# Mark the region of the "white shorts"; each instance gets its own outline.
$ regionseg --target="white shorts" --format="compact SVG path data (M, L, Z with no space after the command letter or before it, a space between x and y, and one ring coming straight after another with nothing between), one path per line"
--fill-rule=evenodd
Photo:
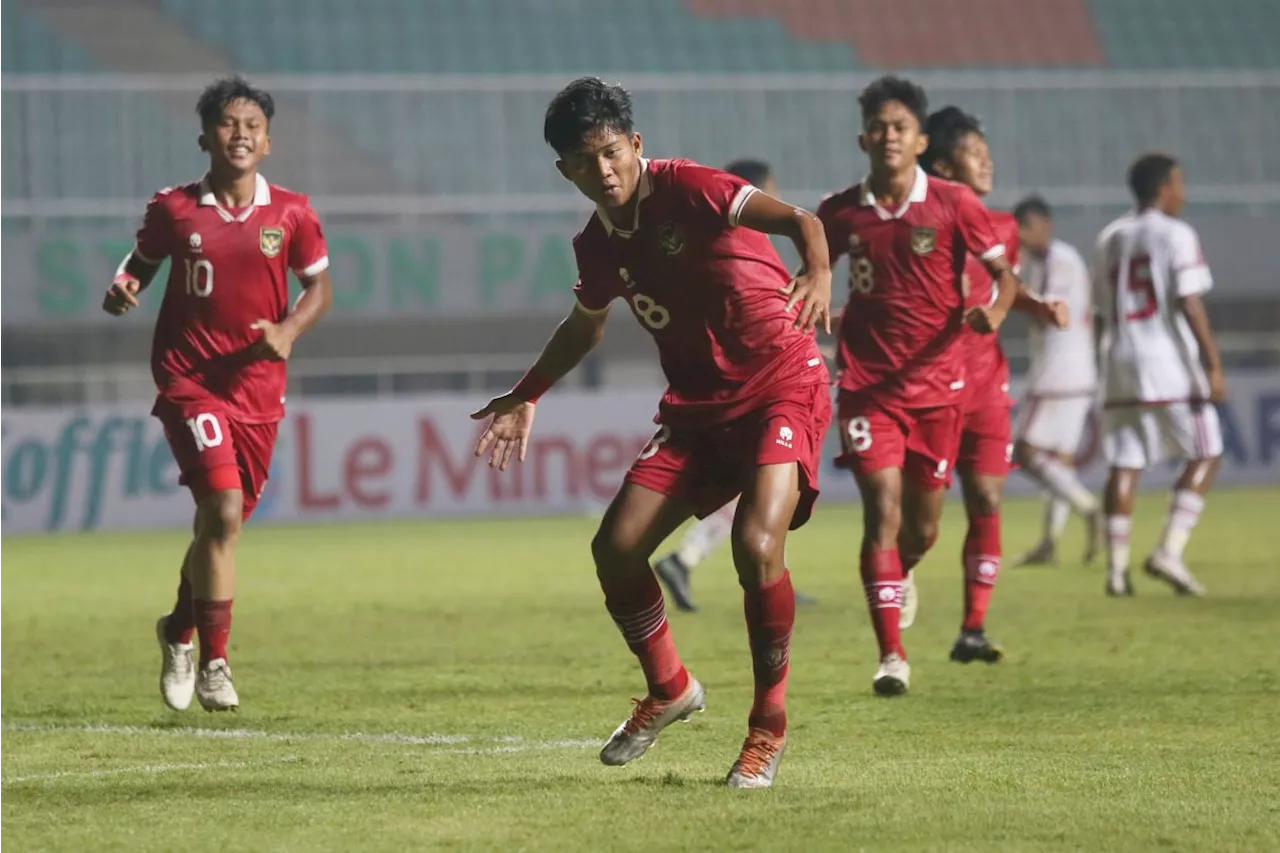
M1057 397L1030 395L1019 407L1014 430L1015 440L1049 452L1074 455L1081 445L1089 415L1093 405L1093 394Z
M1187 461L1211 459L1223 455L1224 444L1218 413L1212 404L1170 403L1165 405L1116 407L1104 411L1103 453L1110 466L1129 469L1141 470L1159 463L1169 456L1175 456Z

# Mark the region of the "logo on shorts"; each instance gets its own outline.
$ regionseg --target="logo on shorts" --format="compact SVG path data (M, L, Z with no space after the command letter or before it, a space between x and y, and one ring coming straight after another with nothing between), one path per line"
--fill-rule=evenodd
M1009 442L1006 446L1006 462L1011 462L1013 457L1014 446L1013 442Z
M788 426L783 425L780 429L776 441L776 443L790 449L793 445L794 431Z
M657 229L658 245L666 255L678 255L685 247L685 239L674 222L666 222Z
M200 253L202 250L202 236L198 233L192 233L189 238L189 247L192 253Z
M284 228L260 228L260 247L263 254L268 258L275 258L281 251L283 246Z
M933 475L935 479L945 479L947 475L948 465L948 460L945 459L938 461L936 469Z
M936 247L936 229L927 227L917 227L912 230L911 237L911 248L914 253L918 255L924 255L930 253Z
M632 279L628 270L624 267L620 267L618 271L619 276L626 286L628 288L634 287L635 283Z

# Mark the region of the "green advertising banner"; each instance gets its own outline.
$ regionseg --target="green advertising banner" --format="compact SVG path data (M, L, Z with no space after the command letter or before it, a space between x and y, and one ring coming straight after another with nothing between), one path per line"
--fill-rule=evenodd
M576 278L571 229L542 227L478 228L438 226L416 230L404 228L335 228L327 235L335 293L334 311L352 316L475 315L497 310L563 312ZM3 236L2 320L5 325L106 322L111 319L100 310L101 297L123 256L133 247L132 236L126 233L78 229ZM142 318L152 317L159 306L159 293L144 294ZM167 262L160 275L168 275Z

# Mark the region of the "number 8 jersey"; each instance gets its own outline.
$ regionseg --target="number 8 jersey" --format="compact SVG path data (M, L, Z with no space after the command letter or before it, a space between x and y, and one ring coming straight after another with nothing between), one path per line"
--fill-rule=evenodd
M161 400L180 402L211 396L218 399L234 419L246 423L273 423L283 418L286 377L285 363L255 359L249 352L262 334L250 326L261 318L278 324L289 312L288 273L310 278L327 268L329 261L320 223L306 196L270 184L259 174L253 204L241 210L227 210L216 200L207 180L157 192L148 205L133 255L155 265L169 257L171 265L153 339L152 370Z
M1097 241L1093 273L1095 300L1103 325L1105 404L1115 406L1207 400L1209 389L1198 346L1178 303L1181 297L1204 294L1212 288L1212 278L1204 260L1197 234L1190 225L1153 208L1124 215L1103 229Z

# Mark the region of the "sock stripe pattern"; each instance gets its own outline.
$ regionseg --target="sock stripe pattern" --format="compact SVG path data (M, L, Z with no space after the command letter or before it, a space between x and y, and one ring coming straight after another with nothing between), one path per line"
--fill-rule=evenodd
M663 599L659 598L650 605L636 612L612 614L615 622L627 643L641 643L661 630L667 621Z
M901 609L903 600L903 581L876 581L866 586L865 592L869 606L873 609Z

